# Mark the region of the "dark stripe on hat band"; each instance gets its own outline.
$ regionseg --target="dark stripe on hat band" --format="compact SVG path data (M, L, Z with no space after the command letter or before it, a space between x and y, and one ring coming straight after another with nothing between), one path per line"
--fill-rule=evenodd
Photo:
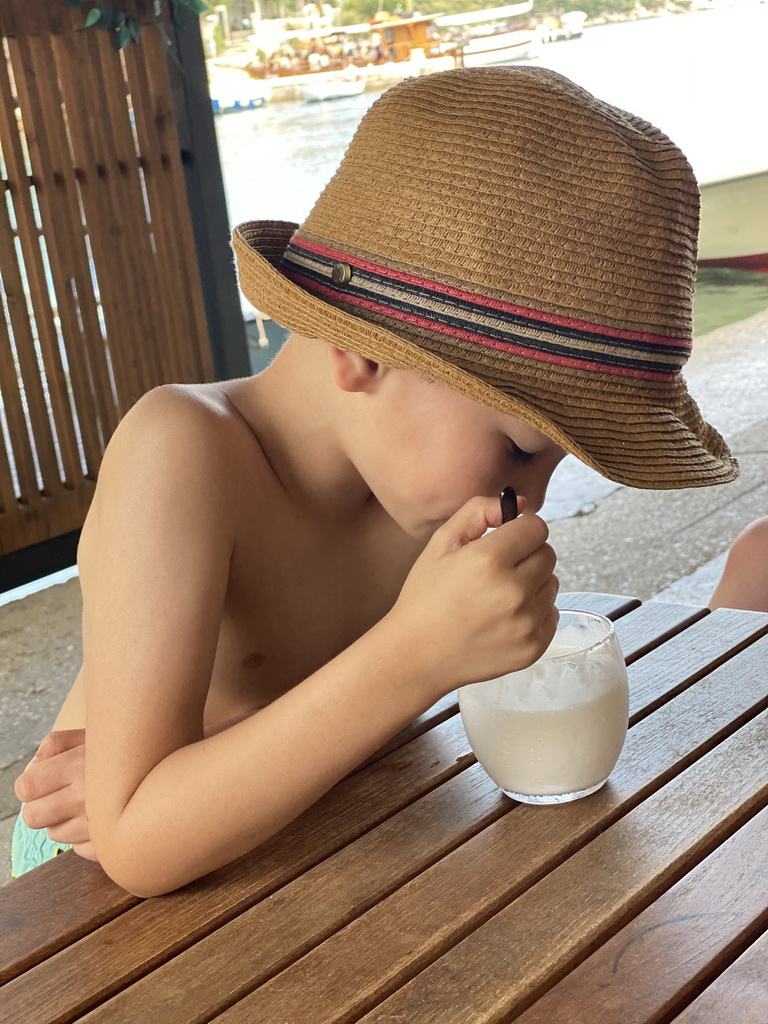
M426 279L417 275L374 263L359 256L345 253L295 235L287 250L293 255L314 261L320 266L332 267L335 262L346 262L359 274L369 279L385 282L391 288L406 288L410 285L421 295L431 296L444 302L451 298L461 301L471 310L481 307L496 317L505 314L542 329L561 327L591 336L614 340L620 339L658 346L689 355L691 348L690 339L597 324L576 318L528 308Z
M669 349L662 352L665 362L640 358L635 346L583 332L552 332L551 325L532 322L525 324L516 323L517 331L496 327L482 320L474 310L472 317L450 316L444 311L436 313L419 304L390 296L383 297L376 292L350 284L336 289L328 275L286 259L284 272L299 285L341 306L348 306L360 314L364 309L380 317L402 320L420 328L456 337L498 351L581 369L657 381L668 381L679 374L679 363L669 364ZM548 331L550 337L546 339L519 333L522 326ZM552 334L574 338L580 345L559 344ZM612 352L590 348L588 344L611 344ZM615 348L628 348L626 355ZM641 354L649 354L646 348Z
M625 365L617 366L607 365L601 352L599 362L582 359L571 350L564 357L528 346L529 339L521 337L519 344L491 338L486 332L482 334L449 326L442 322L431 320L412 314L394 311L389 306L382 306L351 295L345 297L338 290L327 287L300 274L285 270L285 275L305 289L320 295L339 306L349 305L356 314L362 308L379 315L377 321L397 319L430 332L448 335L455 338L475 343L479 347L574 369L642 380L668 383L680 379L680 375L667 372L641 370ZM540 345L539 340L533 340L536 345Z

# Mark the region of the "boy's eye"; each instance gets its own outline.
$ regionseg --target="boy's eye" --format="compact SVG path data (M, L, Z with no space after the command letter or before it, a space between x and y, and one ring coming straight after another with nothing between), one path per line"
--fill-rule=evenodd
M517 445L511 438L507 438L508 453L511 458L523 463L528 463L532 461L535 455L536 454L524 450Z

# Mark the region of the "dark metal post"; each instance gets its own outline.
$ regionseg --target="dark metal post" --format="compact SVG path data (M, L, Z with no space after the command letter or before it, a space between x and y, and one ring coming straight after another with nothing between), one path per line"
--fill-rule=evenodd
M190 15L183 25L172 24L167 27L180 68L170 56L168 62L190 209L216 377L221 380L245 376L251 373L247 342L230 243L230 231L220 162L206 72L204 51L198 18Z

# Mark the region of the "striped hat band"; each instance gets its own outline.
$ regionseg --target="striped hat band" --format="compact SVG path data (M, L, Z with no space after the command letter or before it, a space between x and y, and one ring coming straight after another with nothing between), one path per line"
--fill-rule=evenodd
M295 234L282 260L283 273L303 288L362 317L386 318L498 352L582 371L657 382L676 380L691 352L691 340L639 331L609 327L574 318L535 310L424 278L414 269L412 273L389 267Z

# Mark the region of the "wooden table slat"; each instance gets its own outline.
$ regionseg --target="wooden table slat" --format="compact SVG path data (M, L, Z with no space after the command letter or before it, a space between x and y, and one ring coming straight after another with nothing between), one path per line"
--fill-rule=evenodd
M768 1020L768 932L766 932L753 944L696 999L679 1015L670 1024L745 1024L766 1024Z
M666 1018L689 1002L691 993L699 991L719 974L722 967L760 935L768 921L768 809L765 809L578 967L518 1018L519 1024L637 1024ZM763 975L764 991L768 992L768 973Z
M670 639L709 614L708 609L658 602L648 602L617 620L616 630L626 661L630 664Z
M141 901L113 883L96 864L68 853L12 881L0 891L0 986L106 922L117 917ZM67 894L66 900L61 898L62 891Z
M441 1024L499 1024L525 1009L627 920L654 900L768 802L768 781L762 772L768 755L768 717L763 713L529 889L365 1017L366 1024L425 1024L440 1020ZM248 1000L217 1018L221 1024L238 1024L259 1018L238 1011Z
M751 714L768 706L762 683L768 648L768 638L702 682L698 692L687 691L633 729L611 785L588 800L554 808L519 807L399 890L245 1001L242 1018L301 1020L300 1005L308 985L313 993L313 1022L351 1019L439 955L470 930L636 804L649 790L670 778ZM174 974L190 987L178 1016L164 1003L168 1021L185 1020L184 1013L201 1000L206 1007L217 994L215 973L206 966L207 953L196 957L196 948L184 956L188 964L172 964L145 983L146 992L154 991L154 1002L177 985ZM253 934L264 934L264 920L258 907L248 914ZM147 1022L165 1020L151 1012L152 998L142 999ZM354 972L340 972L337 967L346 960L355 964ZM254 967L250 982L256 986L264 975ZM340 873L334 884L349 884ZM516 851L513 865L509 861L510 849ZM272 1002L279 988L280 1002Z
M634 722L707 674L768 632L768 614L718 609L634 662L628 669L630 685L630 721Z
M641 603L637 598L619 595L584 592L563 592L558 595L557 606L562 610L581 610L592 611L603 615L612 620L616 620L634 609L639 607Z

